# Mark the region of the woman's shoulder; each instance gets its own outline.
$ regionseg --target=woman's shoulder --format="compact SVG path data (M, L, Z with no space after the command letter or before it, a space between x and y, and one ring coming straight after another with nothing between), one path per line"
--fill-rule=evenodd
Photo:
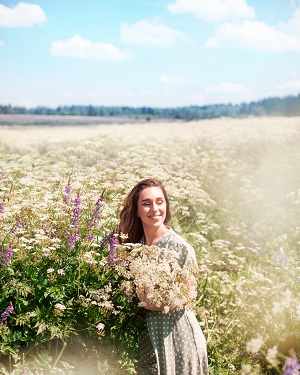
M178 244L183 246L187 248L192 248L192 247L182 236L177 233L171 228L169 228L169 237L174 243L178 243Z
M180 235L177 233L171 228L169 228L168 232L162 237L158 244L158 246L159 246L166 249L170 249L172 248L178 252L180 259L179 263L182 266L186 264L191 261L191 260L197 264L194 248Z

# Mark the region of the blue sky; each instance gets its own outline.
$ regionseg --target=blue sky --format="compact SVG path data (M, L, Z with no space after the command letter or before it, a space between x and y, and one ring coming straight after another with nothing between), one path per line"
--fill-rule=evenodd
M19 2L14 0L0 1L0 103L33 107L38 105L54 107L61 105L80 104L84 105L173 107L180 106L247 102L271 96L295 95L300 93L300 0L294 0L68 0L40 0L33 2Z

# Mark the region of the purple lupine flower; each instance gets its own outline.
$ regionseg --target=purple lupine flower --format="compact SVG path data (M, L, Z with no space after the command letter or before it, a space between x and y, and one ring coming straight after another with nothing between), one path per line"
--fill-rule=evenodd
M104 200L102 195L97 201L95 205L95 208L91 218L88 222L87 230L88 229L90 230L96 227L99 221L100 211L103 202ZM93 233L89 233L86 238L87 241L91 241L93 237Z
M68 241L68 249L69 253L70 251L71 253L75 246L75 245L79 238L79 235L78 231L74 231L70 237Z
M14 253L12 246L11 245L5 254L4 257L2 261L2 267L5 267L10 261Z
M70 195L72 188L72 186L70 184L70 180L69 180L67 185L65 187L65 196L63 202L68 205L70 202Z
M4 212L4 203L3 205L4 201L4 198L2 202L0 202L0 214Z
M74 200L73 212L71 220L71 231L70 236L68 242L68 249L70 253L73 249L74 249L75 245L79 238L79 232L78 227L80 215L80 205L81 201L80 197L80 193L79 192Z
M274 257L274 261L278 264L283 267L286 267L288 263L289 259L288 255L286 254L282 251L280 252L278 252Z
M13 314L14 308L12 302L10 302L10 304L5 311L1 314L0 319L0 324L4 324L2 323L5 322L10 315Z
M74 200L73 213L71 221L71 225L75 228L79 227L78 226L80 214L80 205L81 201L79 193L79 191L75 199Z
M295 350L292 347L289 351L290 357L287 358L285 362L285 370L283 375L298 375L300 372L300 364L297 357Z
M21 228L26 229L26 225L25 223L20 221L16 221L14 229L13 228L12 232L14 235L20 227Z
M90 233L86 236L86 240L89 241L91 241L93 239L93 235L94 234Z
M114 231L111 231L106 237L102 239L100 243L100 247L109 245L109 251L107 259L110 265L111 264L112 264L116 261L117 257L117 253L116 251L118 243L118 240L116 236Z
M115 235L114 231L110 233L109 238L109 244L110 250L108 256L108 263L111 265L113 265L115 262L117 258L117 254L116 249L118 244L118 240L116 236Z
M104 247L108 245L110 236L110 233L109 235L102 239L100 243L100 247Z
M102 206L103 201L104 201L103 197L100 197L97 201L95 205L95 209L93 213L92 217L89 221L88 225L88 229L90 229L94 227L98 224L100 214L100 210Z

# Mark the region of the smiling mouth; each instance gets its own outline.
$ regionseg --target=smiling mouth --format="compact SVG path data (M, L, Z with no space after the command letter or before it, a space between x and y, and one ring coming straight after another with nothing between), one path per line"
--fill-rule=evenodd
M161 215L156 215L154 216L149 216L149 218L154 220L157 219L161 218Z

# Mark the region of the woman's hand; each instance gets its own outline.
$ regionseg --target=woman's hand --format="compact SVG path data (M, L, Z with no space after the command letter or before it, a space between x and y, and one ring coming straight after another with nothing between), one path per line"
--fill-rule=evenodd
M163 311L167 304L162 304L159 306L154 305L147 302L147 290L150 288L146 285L142 285L144 286L139 285L137 288L137 296L142 306L143 307L148 310L153 311Z

